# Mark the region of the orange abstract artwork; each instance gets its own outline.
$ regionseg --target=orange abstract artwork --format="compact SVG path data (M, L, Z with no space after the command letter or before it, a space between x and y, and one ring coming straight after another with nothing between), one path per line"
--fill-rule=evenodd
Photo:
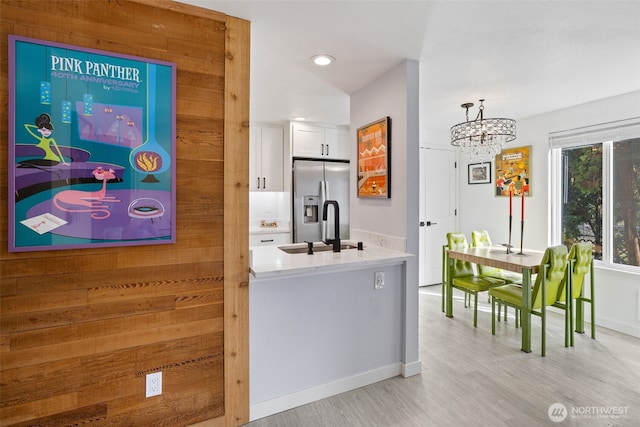
M380 120L359 128L357 132L358 150L358 160L357 193L358 197L390 198L390 164L389 160L390 124L390 118L387 117Z

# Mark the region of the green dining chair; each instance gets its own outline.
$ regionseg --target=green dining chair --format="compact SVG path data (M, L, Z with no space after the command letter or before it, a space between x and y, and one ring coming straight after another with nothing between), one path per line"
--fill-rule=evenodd
M504 280L490 277L483 277L475 274L473 264L465 261L448 259L450 278L448 275L446 279L451 281L451 286L462 291L467 295L474 295L474 327L477 327L477 317L478 293L487 291L493 287L507 284ZM449 250L465 249L469 247L466 237L463 233L447 233L447 241Z
M532 291L529 311L533 314L541 317L542 328L542 356L546 355L546 307L551 306L556 302L561 283L564 277L568 276L567 263L567 248L563 245L548 247L543 255ZM492 302L492 334L495 335L495 308L498 301L521 311L524 307L522 299L522 287L511 284L503 286L491 288L489 292ZM569 315L569 311L565 309L565 316ZM568 344L565 339L565 347Z
M593 244L590 242L579 242L572 245L568 255L569 262L567 268L571 271L561 283L557 300L552 306L565 310L569 310L568 322L566 326L567 333L565 339L569 339L570 346L574 345L573 327L574 311L575 306L575 318L576 332L580 333L584 333L584 322L583 303L586 302L590 304L591 312L591 337L595 340L594 284L593 261ZM589 298L584 297L584 285L586 274L589 274L590 284L590 289ZM566 301L567 284L571 283L572 293L572 300ZM576 305L572 304L575 299Z

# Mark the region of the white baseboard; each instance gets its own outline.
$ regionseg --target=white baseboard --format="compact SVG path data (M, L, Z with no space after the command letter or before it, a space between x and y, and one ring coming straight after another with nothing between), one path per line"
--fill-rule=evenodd
M250 406L250 421L252 421L319 400L371 384L400 375L407 376L403 373L410 370L415 370L415 364L420 364L420 361L409 365L404 365L400 363L389 365L370 371L304 390L259 403Z
M600 326L622 333L638 338L640 338L640 327L620 322L615 320L600 316L596 313L597 324L596 325L596 337L597 335L597 328ZM585 325L585 333L590 333L590 325Z
M408 364L403 364L402 367L402 375L404 378L416 375L421 374L421 363L418 359L418 361L412 362Z

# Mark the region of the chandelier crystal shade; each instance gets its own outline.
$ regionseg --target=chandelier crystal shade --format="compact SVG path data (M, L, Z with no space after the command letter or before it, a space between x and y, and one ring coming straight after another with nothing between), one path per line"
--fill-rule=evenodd
M492 159L495 155L499 154L505 144L516 139L516 124L515 120L504 118L491 118L485 119L483 113L484 107L483 103L485 99L481 99L478 115L475 120L469 122L468 111L475 104L471 103L465 103L460 106L466 110L466 122L461 123L454 125L451 129L451 144L456 147L460 148L462 153L471 159Z

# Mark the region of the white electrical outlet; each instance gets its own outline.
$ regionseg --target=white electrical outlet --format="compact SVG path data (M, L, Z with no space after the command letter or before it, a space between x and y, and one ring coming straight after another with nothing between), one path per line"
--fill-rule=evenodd
M376 290L384 288L384 283L385 285L384 278L384 272L375 272L375 276L374 287Z
M157 372L155 373L147 374L146 379L146 398L159 395L163 394L162 393L162 372Z

